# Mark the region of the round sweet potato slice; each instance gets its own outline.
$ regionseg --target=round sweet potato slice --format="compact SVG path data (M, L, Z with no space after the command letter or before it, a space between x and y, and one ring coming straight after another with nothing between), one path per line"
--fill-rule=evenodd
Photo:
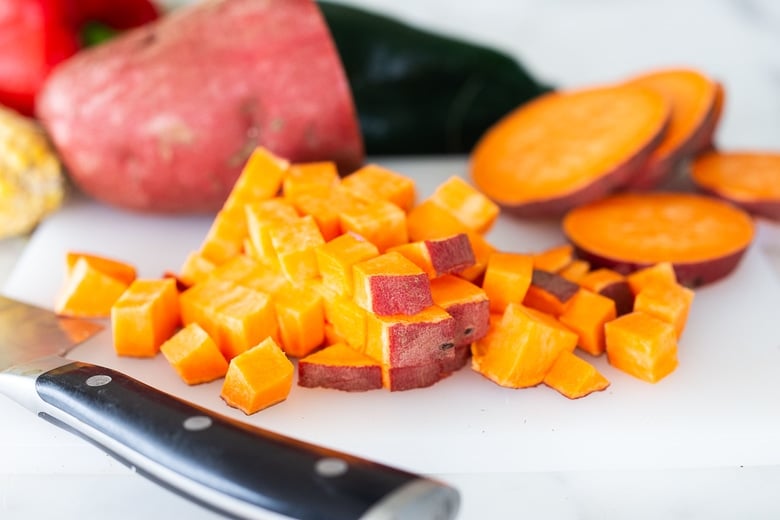
M691 163L691 177L696 186L703 191L726 200L742 208L752 214L774 220L780 220L780 153L744 151L746 152L712 152L701 155Z
M661 262L671 262L679 283L689 286L698 286L719 280L734 270L753 239L755 233L753 221L747 213L725 202L704 195L683 193L653 192L649 193L622 193L572 210L563 218L563 231L575 247L578 256L588 260L593 266L610 268L624 274Z
M513 111L493 126L477 144L471 158L471 176L475 185L501 206L521 216L559 215L574 207L603 197L626 184L646 161L663 136L669 116L670 106L662 95L645 87L621 84L547 94Z

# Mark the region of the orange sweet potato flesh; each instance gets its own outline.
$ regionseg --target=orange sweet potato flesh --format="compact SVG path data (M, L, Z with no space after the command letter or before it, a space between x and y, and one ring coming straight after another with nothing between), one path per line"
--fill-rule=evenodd
M249 415L280 402L286 399L290 392L294 373L294 366L285 355L279 346L270 338L266 338L257 345L232 359L229 366L221 391L221 397L228 405L239 409Z
M188 385L192 385L209 382L222 377L227 373L228 363L211 337L197 323L192 323L178 331L160 347L161 352L177 373Z
M89 264L99 271L128 285L134 281L137 275L137 271L135 266L120 260L91 253L71 251L66 253L66 264L67 272L71 271L78 260L83 258Z
M64 316L94 318L104 318L109 316L113 305L127 289L128 284L101 271L84 258L79 258L68 272L65 282L56 299L54 307L56 313Z
M776 221L780 220L780 153L765 151L711 152L700 155L691 163L691 177L696 186L703 191L726 200L742 208L752 214Z
M668 122L670 107L662 95L645 87L625 85L613 85L601 87L551 93L524 105L509 114L487 131L477 144L471 156L471 177L476 187L497 203L522 216L558 215L576 206L601 198L627 183L661 140Z
M651 189L661 184L672 176L679 162L695 151L709 129L709 124L718 108L720 86L705 74L693 69L678 68L653 71L629 80L629 83L646 86L658 92L666 98L672 108L669 124L663 138L639 172L628 182L631 189Z
M671 324L643 312L635 311L605 324L606 349L609 362L612 366L647 382L656 383L674 371L678 364L677 345L674 328Z
M117 354L122 356L153 357L158 353L161 345L173 335L180 323L180 313L179 296L174 278L164 278L160 279L138 279L133 282L111 308L111 322L114 347Z
M589 354L597 356L603 353L606 349L604 331L604 325L608 322L614 320L617 316L615 303L612 299L586 289L580 289L565 310L559 317L560 321L579 335L578 347Z
M563 231L576 248L578 256L587 260L594 266L611 268L625 274L659 262L668 262L673 265L678 282L687 286L698 286L719 280L734 270L754 238L754 223L747 213L731 205L707 196L685 193L654 192L650 193L626 193L612 196L570 211L563 219Z
M577 399L588 395L593 392L606 389L610 383L593 365L578 357L574 353L563 350L544 377L544 383L553 388L569 399Z

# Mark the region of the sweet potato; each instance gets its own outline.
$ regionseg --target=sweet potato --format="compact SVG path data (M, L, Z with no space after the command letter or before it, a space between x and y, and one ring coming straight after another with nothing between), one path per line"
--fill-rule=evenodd
M745 152L709 152L698 157L691 163L691 177L696 186L704 192L724 199L754 215L780 222L780 153L772 152Z
M575 399L583 397L595 391L605 390L609 385L609 381L592 365L569 351L563 350L544 377L544 383L570 399Z
M653 189L671 177L680 162L697 151L707 134L714 131L713 119L718 118L720 85L706 75L696 70L684 68L658 70L643 74L628 81L628 83L646 86L658 92L666 98L672 108L669 125L662 140L639 171L629 182L629 187L633 189Z
M754 237L754 223L747 213L731 205L710 197L694 194L656 192L652 193L627 193L613 196L572 210L563 219L563 231L576 248L578 256L587 260L594 266L609 267L625 274L659 262L669 262L673 265L678 282L687 286L698 286L721 279L735 269Z
M634 295L625 276L611 269L605 268L599 268L590 271L579 278L576 282L582 287L606 297L614 301L616 309L617 315L620 316L633 310L634 299Z
M161 345L173 335L180 323L179 295L176 289L175 279L167 278L160 279L136 279L113 305L111 309L111 322L113 342L116 353L121 356L152 357L158 353Z
M125 291L129 284L100 270L85 258L80 257L69 270L62 288L57 296L54 307L56 313L65 316L99 318L109 316L113 305Z
M87 193L105 202L140 210L178 211L215 210L223 203L249 154L260 144L283 158L296 162L334 160L346 174L363 163L362 141L349 87L329 32L315 3L310 0L219 0L200 2L74 56L51 73L40 94L37 113L76 183Z
M635 311L605 324L605 332L606 350L609 363L617 368L642 380L653 383L658 382L672 372L678 366L677 345L674 328L671 324L645 313Z
M381 366L379 362L342 343L336 343L303 358L298 361L298 385L307 388L320 387L352 392L379 389L383 387Z
M160 350L179 376L189 385L193 385L212 381L222 377L227 373L228 363L211 337L195 322L178 331L161 346Z
M552 93L539 97L510 113L486 132L473 151L471 159L471 177L476 186L497 203L521 216L558 215L576 206L596 200L625 185L645 162L664 135L670 112L668 103L661 94L644 87L625 85L616 85Z

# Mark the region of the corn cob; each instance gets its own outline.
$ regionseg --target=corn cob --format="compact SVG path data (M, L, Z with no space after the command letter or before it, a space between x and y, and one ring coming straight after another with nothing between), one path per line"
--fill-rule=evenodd
M60 206L64 196L65 184L61 164L40 126L35 121L6 108L0 107L0 238L28 233L48 214Z

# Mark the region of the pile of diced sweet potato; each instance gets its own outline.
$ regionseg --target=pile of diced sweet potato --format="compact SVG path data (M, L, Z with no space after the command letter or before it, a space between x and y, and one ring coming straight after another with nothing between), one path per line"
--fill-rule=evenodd
M371 164L342 179L330 162L290 164L259 147L252 155L198 250L191 253L176 274L138 280L132 265L83 252L68 255L68 277L55 309L63 315L110 316L118 355L154 357L160 350L183 380L191 385L223 378L222 399L249 414L285 399L291 389L297 364L299 386L358 391L385 388L395 391L429 386L467 365L499 385L520 389L544 383L573 399L607 387L610 383L587 359L606 353L611 365L652 383L670 373L677 365L676 347L694 294L677 283L671 264L661 263L626 276L604 269L593 270L566 245L539 252L513 252L497 249L485 237L498 216L498 206L458 176L447 179L426 199L417 202L415 184L409 177Z

